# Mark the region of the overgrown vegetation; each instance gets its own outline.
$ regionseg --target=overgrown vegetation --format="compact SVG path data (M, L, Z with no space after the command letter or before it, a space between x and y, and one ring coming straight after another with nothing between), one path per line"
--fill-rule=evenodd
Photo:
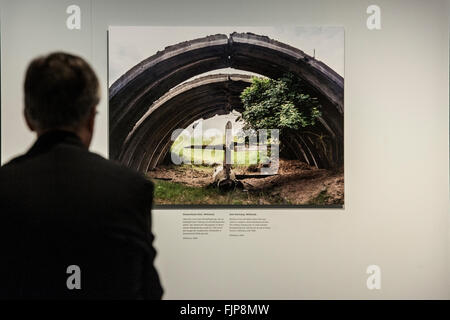
M225 152L221 150L226 138L222 135L202 137L181 134L174 142L170 150L185 163L178 166L168 175L155 175L153 180L155 184L155 190L154 199L156 204L180 204L187 205L191 204L204 205L210 204L227 205L236 205L291 204L289 200L294 204L325 205L335 202L339 203L341 199L334 200L332 195L325 190L317 194L318 187L308 191L303 191L309 196L299 201L291 195L295 193L296 186L283 188L280 184L267 184L262 187L252 186L246 190L238 189L227 192L221 192L218 188L206 187L212 178L214 166L222 164ZM241 97L244 110L236 121L243 120L245 130L251 129L256 130L267 129L269 144L279 144L281 150L283 146L283 140L278 140L270 136L270 129L279 129L279 137L289 136L292 131L299 131L310 139L324 155L332 157L327 142L327 136L319 132L315 126L321 116L321 106L317 98L309 94L304 81L289 73L277 79L254 77L250 86L243 90ZM263 153L254 148L243 151L232 151L231 156L234 162L232 169L245 168L244 173L253 172L251 168L257 169L257 164L270 159L270 150ZM234 136L233 138L236 143L248 145L248 137ZM219 150L207 149L215 145ZM187 182L186 178L198 183Z
M263 191L254 192L250 192L237 189L230 192L220 192L217 188L207 187L199 187L187 186L181 183L179 183L155 179L153 181L155 185L154 200L156 204L195 204L242 205L275 204L289 204L289 202L278 196L271 195L271 193Z
M276 80L268 78L254 77L250 86L243 90L241 97L244 109L241 117L245 124L245 128L257 130L262 129L278 129L281 137L283 131L288 130L297 130L315 125L317 118L321 116L320 105L317 98L307 93L304 82L293 74L289 73Z
M330 198L330 197L328 194L327 190L322 190L316 197L310 200L309 205L327 205Z

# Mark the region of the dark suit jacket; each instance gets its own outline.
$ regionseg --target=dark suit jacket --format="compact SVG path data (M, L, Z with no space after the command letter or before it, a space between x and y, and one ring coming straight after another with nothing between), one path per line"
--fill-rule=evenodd
M151 212L153 184L138 173L107 160L87 150L76 135L62 131L54 131L41 136L28 152L0 168L0 298L115 299L161 299L162 288L153 263L156 253L152 245L153 237L151 230ZM67 269L72 265L78 266L80 270L81 289L68 289L67 282L76 283L76 274Z

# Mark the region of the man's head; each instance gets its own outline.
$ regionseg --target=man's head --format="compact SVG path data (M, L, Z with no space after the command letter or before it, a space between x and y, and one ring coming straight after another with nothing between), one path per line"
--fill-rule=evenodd
M27 70L24 84L25 102L25 108L24 112L27 123L30 129L40 135L46 132L56 130L65 130L75 132L88 148L92 138L96 108L99 101L99 83L95 73L86 61L79 57L64 53L53 53L47 56L40 57L32 61Z

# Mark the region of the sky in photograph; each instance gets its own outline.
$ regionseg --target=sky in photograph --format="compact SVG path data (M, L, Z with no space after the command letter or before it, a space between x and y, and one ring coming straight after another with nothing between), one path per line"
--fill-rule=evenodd
M250 32L268 37L295 47L312 56L315 54L316 59L322 61L342 76L344 76L344 29L340 27L293 27L254 27L228 27L224 26L216 27L175 27L113 26L109 28L109 82L110 86L121 76L138 63L162 50L166 47L182 42L216 34L224 34L228 35L234 32ZM211 127L220 128L224 127L227 121L235 119L236 115L218 116L202 122L204 131ZM228 68L205 73L195 77L218 73L236 73L234 69ZM233 128L238 129L243 125L236 123ZM252 73L239 70L239 73L250 74Z

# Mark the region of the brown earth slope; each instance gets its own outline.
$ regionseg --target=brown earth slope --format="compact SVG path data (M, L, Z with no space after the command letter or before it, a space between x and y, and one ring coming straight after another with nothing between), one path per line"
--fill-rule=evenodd
M263 178L247 178L241 179L245 190L252 192L264 192L276 197L284 199L289 203L294 204L344 204L344 177L343 170L333 171L318 169L298 160L282 160L281 158L277 175L270 176ZM208 187L212 182L212 177L215 167L182 165L183 166L161 166L147 173L151 179L157 179L180 183L193 187ZM255 167L238 167L233 170L237 175L251 175L258 174L259 168ZM271 204L262 198L260 204Z

